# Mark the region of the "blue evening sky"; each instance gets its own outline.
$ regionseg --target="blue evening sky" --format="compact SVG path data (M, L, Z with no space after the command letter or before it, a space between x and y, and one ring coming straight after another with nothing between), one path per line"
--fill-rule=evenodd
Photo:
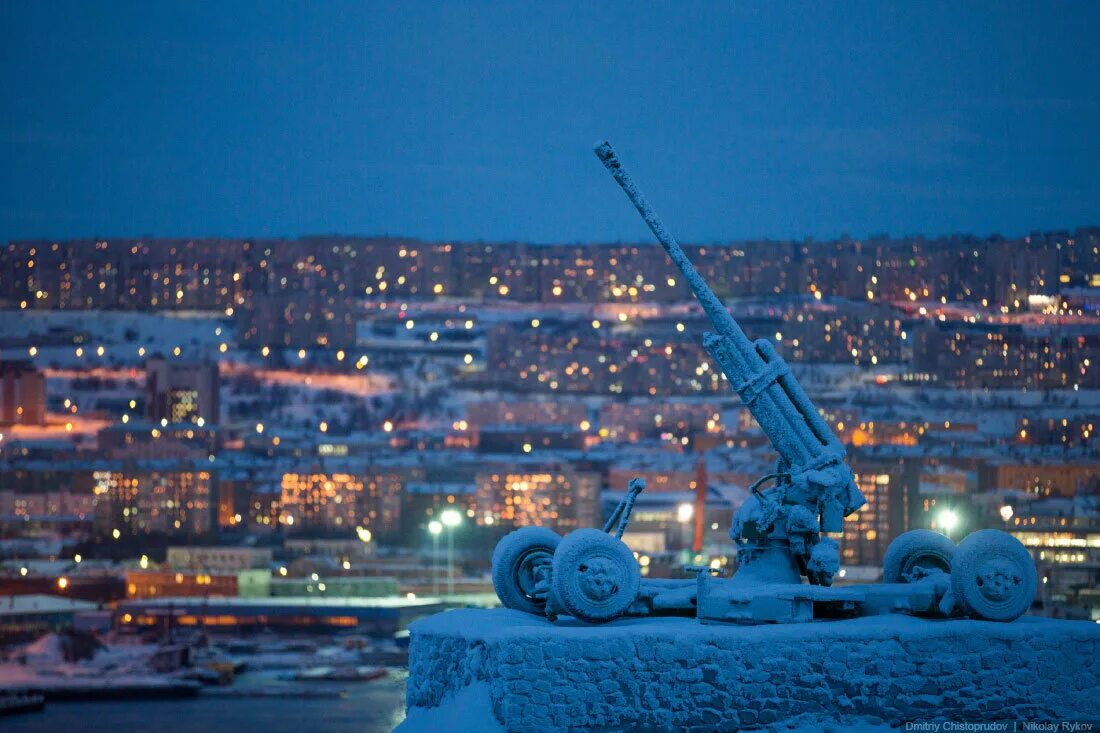
M681 240L955 232L1014 234L1100 222L1100 2L905 2L901 3L483 2L20 2L1 0L0 10L0 240L36 236L402 234L430 238L559 241L649 239L643 226L590 152L597 138L610 138Z

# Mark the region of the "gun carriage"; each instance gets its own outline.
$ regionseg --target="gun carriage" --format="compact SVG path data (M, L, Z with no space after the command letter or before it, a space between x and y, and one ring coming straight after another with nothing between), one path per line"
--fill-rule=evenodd
M645 483L636 478L603 529L579 529L562 538L544 527L522 527L501 540L493 554L493 584L504 606L555 618L566 614L590 622L605 622L624 615L695 615L701 622L792 622L892 612L937 616L959 615L1008 622L1027 611L1035 594L1037 574L1029 553L1019 541L1000 530L978 530L956 546L948 537L928 530L912 530L901 535L889 545L884 562L884 583L831 587L840 565L838 544L827 534L842 532L844 519L866 503L846 462L846 451L768 339L749 340L735 319L711 290L639 190L607 141L596 145L595 154L629 198L690 287L715 330L706 333L702 343L780 456L773 471L751 486L750 496L735 513L729 534L738 547L738 570L729 579L708 566L689 566L696 580L644 580L632 551L621 541L634 503Z

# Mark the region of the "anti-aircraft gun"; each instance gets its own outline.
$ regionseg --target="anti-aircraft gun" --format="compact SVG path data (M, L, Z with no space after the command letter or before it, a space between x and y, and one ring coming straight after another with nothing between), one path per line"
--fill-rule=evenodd
M751 495L736 512L729 535L738 545L739 569L732 578L723 578L709 566L688 567L698 575L691 588L682 581L642 579L634 555L620 539L641 484L635 482L604 530L578 529L563 539L545 528L523 527L502 539L493 555L493 579L499 598L509 607L550 616L569 615L601 623L622 615L691 614L705 622L787 622L888 612L901 612L937 616L960 615L1008 622L1027 611L1035 594L1037 574L1029 553L1019 541L1000 530L981 530L970 535L957 547L948 537L925 529L905 532L891 543L884 558L884 583L832 588L832 579L839 569L838 544L826 534L843 532L843 519L866 503L845 460L845 451L770 341L749 339L664 226L607 141L595 146L596 155L627 195L689 285L715 330L705 334L703 344L780 455L774 471L750 486ZM775 484L768 490L760 490L768 480ZM616 536L607 534L617 524Z
M775 471L752 486L752 497L738 510L730 535L739 545L739 557L745 568L767 568L765 576L757 580L797 582L802 574L813 584L829 586L839 566L838 546L831 539L821 540L821 532L842 532L844 517L866 504L845 461L845 450L769 340L750 341L727 309L711 290L630 177L610 144L604 141L594 148L597 156L629 198L687 282L715 330L704 335L703 344L780 455ZM766 480L775 480L774 488L766 493L758 489ZM768 563L753 562L767 554ZM791 573L791 559L798 571Z

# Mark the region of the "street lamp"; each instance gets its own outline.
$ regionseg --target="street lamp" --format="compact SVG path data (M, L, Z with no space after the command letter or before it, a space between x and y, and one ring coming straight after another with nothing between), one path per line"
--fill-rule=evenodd
M945 534L950 535L953 530L958 526L959 518L957 514L952 509L945 509L938 514L938 525L944 530Z
M451 509L447 509L441 515L441 519L443 523L448 529L448 595L454 595L454 529L462 522L462 516L458 511Z
M442 522L433 520L428 523L428 528L431 535L433 544L432 565L432 573L433 595L438 596L439 591L438 584L438 564L439 536L443 528Z
M676 509L676 519L680 526L679 540L682 550L683 558L686 564L690 556L687 549L692 545L691 541L685 536L689 530L689 527L695 513L695 508L693 504L689 502L685 502L678 505Z

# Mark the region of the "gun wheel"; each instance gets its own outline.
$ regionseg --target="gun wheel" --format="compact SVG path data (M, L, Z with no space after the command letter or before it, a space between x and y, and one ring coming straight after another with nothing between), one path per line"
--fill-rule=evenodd
M1034 598L1037 585L1037 572L1030 553L1020 541L1003 531L992 529L973 532L958 545L951 574L951 586L957 604L968 617L994 621L1011 621L1028 611Z
M883 583L907 583L932 571L951 572L953 559L956 552L956 546L948 537L928 529L916 529L901 534L890 543L885 554L883 564Z
M508 534L497 543L492 559L492 574L494 590L505 607L533 614L543 615L550 587L550 575L554 553L562 538L556 533L544 527L523 527Z
M584 621L598 623L609 621L622 615L637 598L641 577L640 568L631 551L623 542L596 529L580 529L569 534L563 539L554 556L552 578L554 593L567 613Z

